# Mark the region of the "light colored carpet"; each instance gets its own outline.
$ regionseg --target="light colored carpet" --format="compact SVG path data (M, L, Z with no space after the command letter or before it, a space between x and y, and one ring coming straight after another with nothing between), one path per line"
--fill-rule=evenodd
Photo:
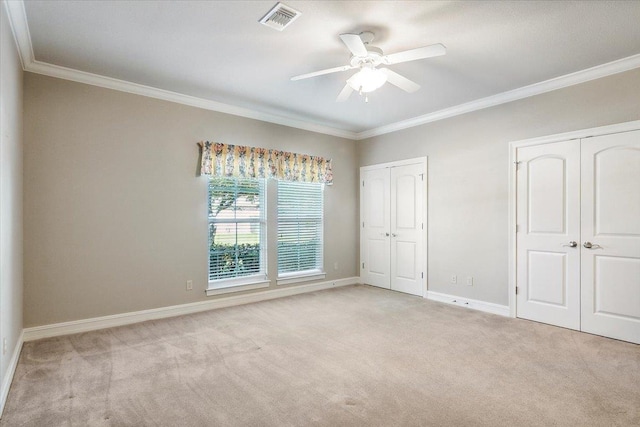
M437 303L404 294L358 285L192 315L25 343L1 424L5 426L352 426L430 425L435 426L607 426L640 425L640 346L522 320L511 319Z

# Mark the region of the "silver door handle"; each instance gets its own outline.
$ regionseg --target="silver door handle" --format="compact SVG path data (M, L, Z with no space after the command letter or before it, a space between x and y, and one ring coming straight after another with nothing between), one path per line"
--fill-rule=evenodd
M380 235L388 237L389 235L389 233L380 233Z
M563 244L560 246L566 247L564 246L574 248L578 245L576 241L571 241L567 244Z
M393 236L391 237L397 237L397 234L395 233L390 234Z
M593 243L586 241L588 242L584 242L583 247L588 249L592 249L601 248L601 246L597 244L593 244Z

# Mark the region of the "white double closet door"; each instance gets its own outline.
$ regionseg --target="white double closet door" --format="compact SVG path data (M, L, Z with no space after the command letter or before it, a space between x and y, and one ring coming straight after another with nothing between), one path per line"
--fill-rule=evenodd
M519 317L633 342L640 343L640 130L569 141L517 148L517 279L516 312Z
M425 267L426 263L425 236L426 225L424 218L426 194L425 189L426 163L424 159L416 159L416 163L392 166L370 167L361 167L361 280L367 284L421 296L425 294Z

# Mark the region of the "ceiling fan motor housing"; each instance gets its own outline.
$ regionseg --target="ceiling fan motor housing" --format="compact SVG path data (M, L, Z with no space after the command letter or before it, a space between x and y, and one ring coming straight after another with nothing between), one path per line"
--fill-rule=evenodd
M353 67L359 67L363 65L370 64L376 66L383 63L383 52L380 48L372 46L366 45L367 52L367 56L357 56L353 55L350 60L350 65Z

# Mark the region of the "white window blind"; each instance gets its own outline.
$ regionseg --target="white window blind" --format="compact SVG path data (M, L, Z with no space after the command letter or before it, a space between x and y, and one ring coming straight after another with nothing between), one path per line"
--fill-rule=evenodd
M278 181L278 276L283 277L300 274L320 272L323 268L323 184L298 182Z
M209 183L209 281L215 281L253 276L265 277L265 208L265 187L263 179L254 179L231 177L211 177Z

